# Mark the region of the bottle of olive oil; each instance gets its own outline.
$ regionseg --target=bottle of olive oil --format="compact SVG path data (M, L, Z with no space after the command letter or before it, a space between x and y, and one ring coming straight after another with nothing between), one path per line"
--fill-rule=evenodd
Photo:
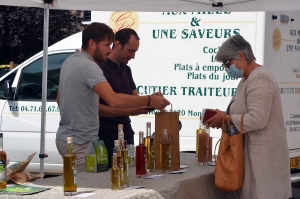
M129 187L129 168L128 155L128 151L125 147L124 140L124 132L119 132L120 147L122 158L123 156L123 160L124 176L124 186L125 188Z
M117 161L117 166L119 167L120 171L120 188L123 189L124 187L124 166L123 168L124 163L120 148L120 144L119 140L115 140L114 142L116 151Z
M7 158L6 153L3 149L3 133L0 133L0 189L5 189L6 187L7 181L6 176L7 178Z
M161 172L163 173L167 173L171 168L171 144L169 140L169 135L167 129L163 129L163 138L161 142L160 143L160 156Z
M116 149L114 149L113 154L113 164L111 170L111 190L120 190L120 170L118 166L117 165L117 158Z
M68 154L63 157L63 172L64 180L64 194L65 196L69 196L76 195L77 189L77 175L76 160L76 156L73 154L72 149L72 137L67 137L67 150Z
M146 137L144 139L144 145L146 146L147 160L147 170L151 172L155 171L154 170L154 141L154 137L151 136L151 122L147 122L146 125Z

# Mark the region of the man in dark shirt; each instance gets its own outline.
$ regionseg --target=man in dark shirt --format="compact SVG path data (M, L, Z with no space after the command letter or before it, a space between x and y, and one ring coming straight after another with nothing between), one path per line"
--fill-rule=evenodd
M130 67L126 64L130 61L128 60L134 59L135 54L139 47L139 38L137 34L134 30L129 28L125 28L118 31L115 35L115 41L113 45L112 52L109 56L105 63L99 63L99 67L100 66L108 82L116 93L122 93L132 95L138 95L135 83L133 79ZM109 106L103 99L100 99L99 110L99 117L100 123L99 134L99 138L104 141L107 148L109 157L111 157L113 152L114 144L114 140L118 140L118 124L123 124L124 137L128 144L134 144L134 132L131 126L131 121L129 117L130 115L134 115L145 114L149 112L149 107L145 106L136 108L113 108ZM160 96L160 93L155 94ZM111 158L108 159L111 161Z

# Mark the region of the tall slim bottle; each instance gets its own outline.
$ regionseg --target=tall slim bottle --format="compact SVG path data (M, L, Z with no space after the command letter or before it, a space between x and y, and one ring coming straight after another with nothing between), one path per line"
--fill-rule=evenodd
M161 142L160 143L160 156L161 172L163 173L167 173L171 168L171 144L169 140L169 135L167 129L163 129L163 138Z
M64 194L65 196L69 196L76 195L77 189L77 175L76 160L76 156L73 154L72 149L72 137L67 137L67 156L66 154L63 158L63 164L64 170L63 168L64 184Z
M145 132L141 131L139 133L139 144L140 145L136 146L136 177L139 178L140 178L146 175L147 173L147 156L146 147L143 142L144 141L143 137Z
M118 136L123 133L124 136L123 125L123 124L118 124ZM127 149L127 142L124 138L124 148Z
M198 154L199 150L198 152L199 139L199 135L198 137L199 133L201 133L204 128L203 124L202 123L202 118L200 115L199 125L199 129L196 130L196 159L198 159Z
M124 163L120 148L120 141L118 140L116 140L114 141L116 153L117 159L117 166L119 167L120 173L120 187L121 189L124 188Z
M111 190L120 190L120 170L118 166L117 165L117 157L116 150L114 147L113 154L113 164L111 170Z
M124 133L122 132L119 133L120 146L121 154L123 158L124 177L124 186L125 188L129 187L129 169L128 154L128 150L125 148L124 143Z
M153 172L154 170L154 146L155 148L154 141L154 137L151 136L151 122L147 122L146 125L146 137L144 139L144 145L146 146L147 156L147 171Z
M7 180L7 158L6 153L3 149L3 133L0 133L0 189L4 189L6 188Z

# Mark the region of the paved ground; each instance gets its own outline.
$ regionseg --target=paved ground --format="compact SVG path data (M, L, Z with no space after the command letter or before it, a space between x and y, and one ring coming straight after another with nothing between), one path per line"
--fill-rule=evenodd
M292 180L292 195L293 197L289 199L300 199L300 174L299 170L297 171L296 169L295 173L293 170L291 173L291 178L292 176L291 182Z
M293 197L289 199L300 199L300 187L292 187L292 193Z

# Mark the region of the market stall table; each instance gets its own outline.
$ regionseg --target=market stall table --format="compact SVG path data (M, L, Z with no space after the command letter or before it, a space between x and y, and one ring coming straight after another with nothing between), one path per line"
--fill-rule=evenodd
M186 172L182 174L165 174L165 177L160 179L143 179L135 177L135 167L130 167L130 186L145 186L144 189L125 190L115 191L110 191L110 171L98 173L79 172L77 176L78 192L91 192L97 194L87 197L90 198L108 198L113 199L115 198L120 199L124 198L137 199L159 199L164 198L168 199L195 198L212 198L216 199L224 197L220 191L215 187L213 174L215 166L199 165L196 159L194 153L181 153L181 165L189 165ZM33 198L31 199L40 198L72 198L63 196L63 176L59 176L35 181L30 183L25 184L29 186L39 186L51 188L51 189L37 194L24 196L6 195L0 195L0 198ZM146 175L158 175L163 174L159 171L150 172Z

